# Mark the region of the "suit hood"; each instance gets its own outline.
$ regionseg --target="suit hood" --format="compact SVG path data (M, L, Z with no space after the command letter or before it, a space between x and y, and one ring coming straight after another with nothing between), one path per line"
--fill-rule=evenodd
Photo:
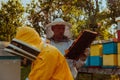
M36 49L40 49L40 44L42 40L38 33L35 31L36 30L30 27L19 27L17 30L16 37L15 38L30 45L33 47L38 48Z

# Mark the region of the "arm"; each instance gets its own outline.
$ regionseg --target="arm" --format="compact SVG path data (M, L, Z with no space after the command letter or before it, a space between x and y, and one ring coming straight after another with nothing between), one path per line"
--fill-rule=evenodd
M42 59L37 59L37 60L33 62L30 74L29 75L29 80L39 80L39 79L44 80L47 79L45 80L49 80L49 76L47 77L46 76L48 75L45 73L47 69L46 66L46 62L45 64L44 59L40 58ZM46 77L46 78L45 78L45 77Z
M86 48L88 48L91 44L93 40L97 37L97 32L94 32L86 30L84 31L83 31L73 43L69 48L69 50L68 48L65 52L65 54L66 52L65 57L69 59L79 60L80 56L85 54L82 54L85 52Z
M89 48L86 48L84 54L80 55L80 56L79 60L75 62L75 65L78 70L81 66L83 66L84 65L86 60L89 55Z
M46 50L41 52L40 54L43 54L39 56L38 57L33 63L31 71L29 77L30 80L51 80L49 79L53 76L53 72L54 72L57 65L57 62L59 62L57 58L58 58L58 54L57 56L58 52L52 49L48 49Z

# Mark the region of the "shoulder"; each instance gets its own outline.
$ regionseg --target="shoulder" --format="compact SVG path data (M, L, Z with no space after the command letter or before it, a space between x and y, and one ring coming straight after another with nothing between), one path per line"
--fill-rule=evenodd
M62 61L64 58L64 57L57 48L49 44L45 44L47 45L43 46L42 50L41 48L41 53L39 54L37 58L41 60L45 63L53 62L57 63L59 59L60 60Z
M43 51L45 51L43 52L47 55L56 57L60 55L61 56L62 56L60 51L54 46L50 44L46 44L46 45Z
M75 41L71 39L68 41L72 43Z

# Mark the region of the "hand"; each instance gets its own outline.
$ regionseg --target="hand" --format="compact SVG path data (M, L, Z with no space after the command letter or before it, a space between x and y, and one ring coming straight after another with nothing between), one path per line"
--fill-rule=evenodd
M90 48L86 48L84 54L88 57L90 52Z
M85 61L89 55L89 48L86 48L83 54L80 54L80 60Z
M21 62L21 66L26 66L31 65L31 61L25 58L22 58Z

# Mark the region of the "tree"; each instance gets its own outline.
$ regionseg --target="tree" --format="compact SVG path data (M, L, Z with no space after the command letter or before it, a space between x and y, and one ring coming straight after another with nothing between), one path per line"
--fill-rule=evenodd
M6 3L2 2L2 6L0 10L0 40L10 41L14 36L16 31L16 28L22 26L22 18L24 10L24 8L20 2L19 0L10 0Z
M43 31L45 27L44 26L55 19L56 17L60 17L64 19L66 21L72 23L72 27L73 37L76 38L82 30L87 29L99 32L100 36L98 39L108 39L113 36L108 32L108 30L111 25L109 24L107 25L103 23L105 22L109 22L109 16L106 15L110 13L108 13L104 11L102 12L100 12L100 9L101 1L95 0L82 0L84 1L78 0L69 0L71 1L63 0L65 1L57 0L38 0L38 2L34 2L34 0L33 1L29 6L27 11L28 11L29 15L30 14L28 18L30 22L32 27L33 27L37 30L40 35L42 35L46 32ZM97 24L101 24L100 26ZM102 34L105 33L107 34Z
M120 16L120 0L107 0L108 5L107 3L107 5L110 12L109 18L111 18L111 23L116 23L115 20L115 18Z
M28 18L31 24L38 32L39 34L40 32L40 35L44 34L43 30L45 25L54 20L55 18L60 17L64 19L64 20L69 22L71 23L80 23L79 26L82 25L81 23L85 22L81 20L82 21L77 21L81 19L79 18L81 14L83 14L81 10L75 6L74 5L76 2L76 0L70 1L69 2L65 0L64 1L58 0L46 0L42 1L44 0L39 0L36 4L34 1L29 5L29 9L27 10L30 15ZM76 24L72 24L74 25Z

